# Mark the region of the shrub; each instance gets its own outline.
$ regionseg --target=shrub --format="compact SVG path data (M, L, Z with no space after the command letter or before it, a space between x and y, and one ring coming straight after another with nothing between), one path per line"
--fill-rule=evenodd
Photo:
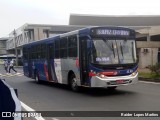
M151 70L151 74L154 73L157 75L159 75L160 73L160 63L158 63L154 65L150 65L149 68L150 72Z

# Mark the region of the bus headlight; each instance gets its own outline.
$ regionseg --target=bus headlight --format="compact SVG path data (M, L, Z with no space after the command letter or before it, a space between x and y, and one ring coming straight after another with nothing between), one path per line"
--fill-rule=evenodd
M101 73L100 77L103 78L106 76L102 74Z
M101 78L107 77L106 76L102 74L98 74L97 76L99 76Z
M89 76L97 76L101 78L104 78L108 76L104 76L106 75L99 73L94 72L96 71L91 71L90 73L89 71Z
M135 76L137 73L137 69L136 71L132 73L132 76Z

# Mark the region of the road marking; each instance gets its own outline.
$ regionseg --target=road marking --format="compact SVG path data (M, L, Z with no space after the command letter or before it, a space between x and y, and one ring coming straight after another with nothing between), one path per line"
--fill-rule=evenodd
M25 104L26 103L21 102L21 106L27 111L29 112L32 111L36 111ZM35 119L40 120L46 120L42 117L35 117Z
M13 74L6 73L4 74L0 74L0 77L6 77L19 76L24 76L24 74L23 73L19 73Z
M54 118L51 119L54 120L58 120L60 119Z
M30 112L31 111L35 111L35 110L28 106L24 103L21 101L19 102L21 102L21 106L27 111ZM42 117L35 117L35 119L40 120L46 120ZM54 120L58 120L60 119L54 118L51 119Z
M150 82L142 81L138 81L140 82L150 84L156 84L160 85L160 83L154 82Z

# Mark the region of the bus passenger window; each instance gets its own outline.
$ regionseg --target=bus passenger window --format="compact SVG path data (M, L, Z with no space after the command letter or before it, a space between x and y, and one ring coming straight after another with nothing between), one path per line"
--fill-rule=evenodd
M37 48L37 59L40 59L41 57L41 45L38 45Z
M70 38L69 36L68 43L68 57L77 57L77 37L75 36L71 36Z
M67 38L61 38L60 41L60 58L66 58L67 56Z
M41 58L46 58L46 45L41 45Z
M54 58L54 44L55 43L49 45L49 58L52 59Z
M58 40L56 40L55 43L55 58L59 58L60 52L60 48L59 50L60 45L60 41Z

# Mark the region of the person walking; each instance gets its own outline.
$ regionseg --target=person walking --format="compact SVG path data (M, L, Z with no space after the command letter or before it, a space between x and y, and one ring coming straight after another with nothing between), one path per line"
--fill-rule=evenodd
M10 62L9 67L9 74L11 69L16 73L18 72L14 69L14 61L13 58Z
M4 60L4 67L7 74L8 72L8 63L9 65L8 60Z

